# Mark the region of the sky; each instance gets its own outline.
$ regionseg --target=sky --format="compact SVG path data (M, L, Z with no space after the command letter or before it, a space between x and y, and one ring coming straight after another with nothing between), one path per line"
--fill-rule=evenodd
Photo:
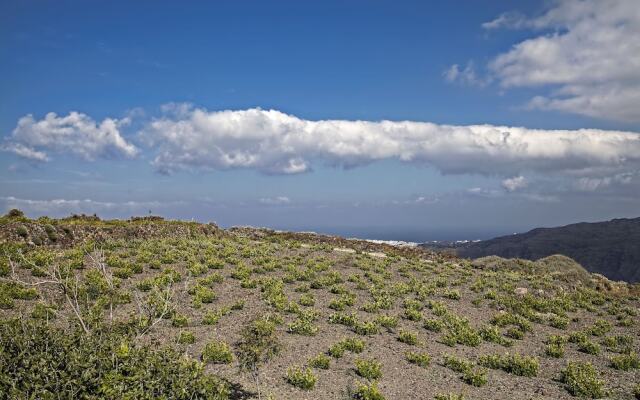
M636 0L488 1L427 2L421 1L191 1L0 1L0 181L0 211L18 207L33 217L88 213L111 219L150 214L215 223L225 226L248 225L339 234L366 238L416 241L480 239L546 226L640 216L640 8Z

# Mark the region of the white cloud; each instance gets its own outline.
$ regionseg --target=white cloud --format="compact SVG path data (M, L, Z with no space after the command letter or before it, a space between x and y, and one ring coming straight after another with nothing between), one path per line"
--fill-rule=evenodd
M509 178L502 181L502 187L509 192L513 192L523 188L527 187L528 183L524 176L517 176L515 177Z
M54 113L48 113L42 120L37 120L31 115L20 118L15 129L2 147L3 150L12 152L24 158L37 161L49 161L49 156L47 152L70 153L87 160L93 160L100 157L107 158L118 156L133 157L138 153L138 149L123 138L119 129L130 122L130 118L118 119L106 118L99 124L87 115L76 112L71 112L66 116L59 116Z
M259 199L259 203L266 205L283 205L288 204L291 202L289 198L285 196L278 196L276 197L269 197L261 198Z
M44 162L49 161L49 158L45 152L35 150L20 143L8 143L2 147L2 150L12 152L17 155L24 158L35 161Z
M533 29L539 32L538 36L517 43L508 51L497 56L489 65L503 88L549 86L553 88L549 94L535 97L528 105L533 108L556 110L607 119L633 122L640 121L640 31L640 7L637 0L558 0L541 16L529 19L513 14L505 14L482 26L488 29L504 27Z
M640 165L640 134L631 132L591 129L569 130L544 130L488 125L458 126L409 121L394 121L306 120L274 110L253 109L234 111L209 111L202 109L190 109L179 114L152 120L141 134L145 142L157 151L153 164L158 170L167 172L183 169L218 169L251 168L267 173L291 174L309 171L315 162L333 166L353 167L385 159L391 159L432 166L444 173L495 175L508 178L530 171L538 173L565 173L574 176L602 176L626 171Z
M129 213L146 214L150 209L152 210L169 206L182 205L186 203L179 201L167 202L147 201L106 202L87 199L45 199L41 200L17 198L12 196L7 197L0 197L0 205L6 210L17 208L23 210L28 214L65 216L74 213L78 214L82 213L86 214L101 213L105 212L125 214Z
M582 177L577 180L574 186L580 191L592 192L598 190L614 185L626 185L631 184L640 173L639 171L632 171L616 174L611 176L595 177Z
M458 64L453 64L446 70L443 73L445 80L451 83L458 83L462 85L483 87L487 85L487 81L482 79L477 75L473 61L469 61L464 69L461 70Z

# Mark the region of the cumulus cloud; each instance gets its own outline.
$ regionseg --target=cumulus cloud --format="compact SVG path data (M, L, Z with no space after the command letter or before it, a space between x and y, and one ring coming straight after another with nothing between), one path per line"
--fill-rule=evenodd
M306 120L274 110L253 109L233 111L209 111L202 109L192 108L177 115L165 116L151 121L141 134L144 142L157 152L152 164L159 170L165 172L184 169L215 169L252 168L265 173L292 174L309 171L315 163L350 168L381 160L392 159L431 166L447 174L482 174L511 178L528 171L539 173L565 173L574 176L601 176L624 172L640 165L640 134L631 132L591 129L569 130L544 130L502 126L484 125L457 126L410 121L394 121Z
M535 30L539 35L516 44L508 51L499 55L489 63L489 67L503 88L548 86L552 88L549 94L536 97L529 102L529 107L547 110L556 110L607 119L632 122L640 121L640 39L640 9L637 0L567 0L553 2L551 7L539 17L528 18L515 14L504 14L482 26L487 29L508 28L526 28Z
M120 132L121 127L130 123L130 118L125 118L120 120L108 118L98 123L88 116L77 112L71 112L66 116L59 116L54 113L48 113L42 120L36 120L31 114L20 118L15 129L2 146L3 150L11 152L21 157L35 161L50 161L49 152L73 154L87 160L93 160L97 158L110 158L120 156L130 158L135 156L139 152L135 146L124 139Z
M509 178L502 181L502 187L509 192L513 192L520 189L525 188L528 184L527 180L522 176L517 176L515 177Z

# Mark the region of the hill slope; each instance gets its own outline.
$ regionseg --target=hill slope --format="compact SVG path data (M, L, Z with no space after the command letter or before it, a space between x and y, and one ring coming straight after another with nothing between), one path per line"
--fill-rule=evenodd
M638 287L593 276L567 257L557 256L535 261L491 257L470 261L417 249L408 249L319 235L276 232L254 228L220 229L216 225L145 218L128 221L105 221L83 218L29 220L17 214L0 220L0 399L53 398L157 399L316 399L321 400L450 399L573 399L575 395L632 400L640 387Z
M562 254L575 260L591 272L599 273L613 280L623 280L629 282L640 282L640 218L633 219L615 219L607 222L589 223L581 223L553 228L537 228L525 233L505 236L483 241L467 244L456 249L456 254L463 257L475 258L492 255L508 258L519 258L535 260L556 254Z

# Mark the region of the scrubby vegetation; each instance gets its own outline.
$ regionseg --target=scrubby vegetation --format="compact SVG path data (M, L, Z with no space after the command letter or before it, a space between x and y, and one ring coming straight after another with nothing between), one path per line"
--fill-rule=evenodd
M435 399L529 399L534 386L548 398L601 397L628 399L639 396L638 325L639 290L635 286L606 281L572 269L553 273L553 263L547 259L542 269L529 264L477 263L419 249L395 247L310 234L281 233L253 228L218 229L215 225L168 221L152 217L120 221L103 221L95 217L31 220L15 211L0 221L0 398L31 398L190 399L267 398L361 399L410 398L415 393Z

